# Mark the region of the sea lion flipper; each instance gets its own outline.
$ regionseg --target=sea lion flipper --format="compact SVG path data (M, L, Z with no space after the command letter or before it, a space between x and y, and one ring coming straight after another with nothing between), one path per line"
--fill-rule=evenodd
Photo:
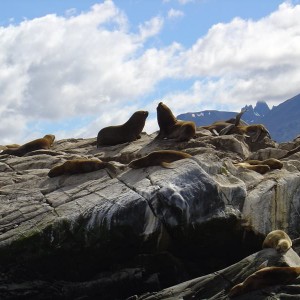
M171 163L165 162L161 162L160 164L162 167L171 169L175 168Z
M234 127L236 126L233 124L229 124L229 125L222 129L219 133L219 135L225 135Z
M245 108L241 110L240 113L237 114L235 122L235 126L238 126L240 124L240 120L242 116L247 110L247 108Z
M212 129L212 132L217 136L219 136L219 134L216 129Z

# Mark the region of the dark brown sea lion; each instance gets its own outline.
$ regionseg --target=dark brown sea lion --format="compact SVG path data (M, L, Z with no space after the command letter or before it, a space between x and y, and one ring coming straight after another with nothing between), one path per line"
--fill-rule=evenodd
M268 287L274 285L278 285L287 284L293 281L299 276L300 272L300 267L266 267L259 270L254 273L248 277L241 283L236 285L231 289L229 293L229 297L235 297L247 293L251 291Z
M8 154L18 156L22 156L29 152L42 149L49 149L53 143L55 139L55 136L51 134L47 134L49 135L46 135L42 138L37 139L27 143L17 148L9 148L0 153L3 154Z
M187 121L177 120L168 106L160 102L157 107L157 119L160 130L156 138L161 139L176 139L176 141L187 141L194 137L196 133L196 127L195 123L191 121Z
M260 164L267 165L271 168L269 169L281 169L283 167L283 163L279 160L274 158L268 158L270 159L261 160L263 161L257 160L247 160L243 162L250 164L251 165L258 165Z
M289 250L292 246L292 242L288 234L281 230L273 230L275 231L271 231L266 237L262 245L263 248L273 248L277 250L279 252L285 252Z
M160 150L158 151L154 151L143 157L132 161L129 163L129 167L137 169L138 168L143 168L151 166L159 166L159 165L166 168L170 168L170 163L181 159L193 157L189 154L184 152L172 150Z
M242 120L241 119L242 115L248 110L246 109L242 109L241 112L238 113L235 118L232 118L225 121L225 123L230 123L236 125L234 126L243 125L248 125L247 123Z
M48 176L50 177L54 177L64 175L69 175L85 173L97 171L106 168L110 171L109 174L113 177L115 177L116 173L116 169L111 163L102 161L97 159L74 159L65 162L61 165L55 166L49 171Z
M243 168L255 171L261 174L264 174L270 171L270 167L266 164L262 164L252 165L246 162L239 162L241 163L236 163L233 165L238 166L239 166Z
M146 118L148 117L148 111L137 111L131 116L127 122L121 125L111 126L106 127L101 129L98 134L97 139L97 149L102 145L115 145L134 141L140 138L140 135L145 125Z
M288 157L300 151L300 145L296 147L286 153L285 155L280 158L281 159L287 158Z

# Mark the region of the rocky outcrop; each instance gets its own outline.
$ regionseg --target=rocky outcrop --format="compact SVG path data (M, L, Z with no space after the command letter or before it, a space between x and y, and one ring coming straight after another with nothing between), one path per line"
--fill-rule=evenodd
M247 158L264 159L271 157L280 158L300 143L298 139L287 145L278 145L266 137L253 144L249 138L237 135L213 136L207 130L198 130L196 139L180 143L170 140L154 140L156 134L150 135L143 134L141 139L131 143L96 149L95 139L71 139L56 141L50 150L37 150L20 157L0 155L0 299L76 299L74 295L88 299L101 295L102 299L123 299L132 295L159 290L183 281L227 267L260 249L263 238L272 229L283 229L293 238L297 238L300 219L299 210L300 177L299 152L283 159L284 167L280 170L274 170L264 175L233 165ZM113 163L119 172L115 178L105 169L85 174L67 175L50 178L46 175L53 166L74 158L96 158ZM127 165L130 161L160 149L174 149L187 152L194 157L171 163L173 168L164 168L157 166L141 169L130 169ZM210 283L213 277L207 277Z

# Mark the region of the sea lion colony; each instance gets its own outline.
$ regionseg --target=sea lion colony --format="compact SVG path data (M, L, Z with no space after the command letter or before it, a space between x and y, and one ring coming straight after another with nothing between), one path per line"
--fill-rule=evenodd
M100 130L97 136L97 148L104 146L111 146L134 141L140 138L149 112L141 110L134 113L125 124L105 127ZM159 132L156 139L172 139L177 142L188 141L196 135L196 127L194 122L177 120L169 107L161 101L157 107L157 120L159 127ZM263 133L269 134L262 124L248 125L240 119L245 111L240 111L235 118L224 121L219 121L207 126L202 126L202 128L208 129L217 134L233 134L231 133L245 134L254 133L255 138L254 141ZM141 158L134 160L127 165L131 168L141 168L155 165L170 168L170 163L177 160L190 157L192 156L184 152L172 150L155 151ZM56 166L48 173L50 177L66 174L70 174L91 172L103 168L107 168L106 163L97 161L83 160ZM49 149L54 142L55 136L48 134L42 138L31 141L21 146L17 145L10 145L4 146L1 154L7 154L11 155L22 156L32 151L43 149ZM258 172L264 174L272 169L280 169L284 165L278 160L272 158L264 161L250 160L236 163L233 165Z

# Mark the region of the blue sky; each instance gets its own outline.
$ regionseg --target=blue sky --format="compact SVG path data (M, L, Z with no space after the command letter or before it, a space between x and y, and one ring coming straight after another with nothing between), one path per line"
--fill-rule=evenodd
M163 101L177 114L186 112L214 109L237 111L246 104L254 104L259 100L265 100L270 106L276 105L300 92L300 1L222 0L128 0L103 1L47 0L41 1L11 0L0 2L0 115L2 122L0 130L0 144L13 143L22 143L49 133L55 134L57 139L75 137L94 137L103 126L122 124L136 110L144 109L150 112L145 128L150 133L157 129L156 108L158 102Z

